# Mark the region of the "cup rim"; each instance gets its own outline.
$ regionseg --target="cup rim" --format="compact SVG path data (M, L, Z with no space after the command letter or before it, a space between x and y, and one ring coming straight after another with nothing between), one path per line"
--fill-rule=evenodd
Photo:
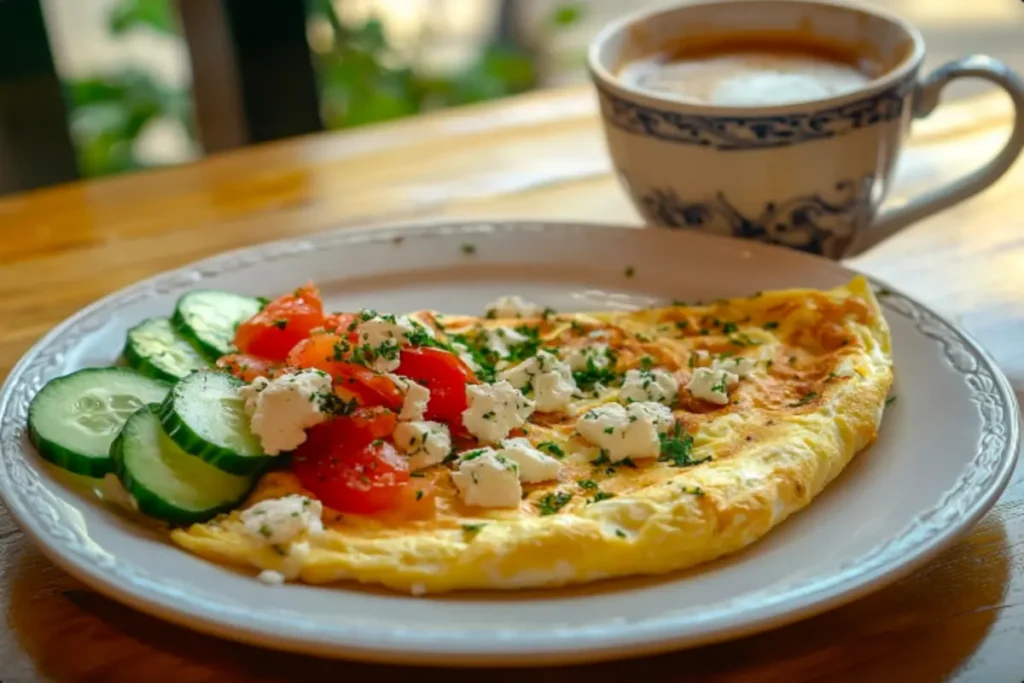
M599 87L610 87L625 95L644 98L662 105L698 110L708 114L735 115L767 115L789 113L795 108L827 108L883 91L903 82L917 70L924 59L925 49L924 38L918 29L906 19L887 10L841 0L769 0L776 4L834 7L861 12L872 15L896 25L906 33L913 43L913 50L897 67L853 91L831 97L780 104L747 106L729 105L725 106L686 101L663 95L627 84L601 62L600 53L604 45L613 37L642 22L696 7L740 5L764 5L763 0L684 0L621 15L604 26L590 42L587 52L588 71Z

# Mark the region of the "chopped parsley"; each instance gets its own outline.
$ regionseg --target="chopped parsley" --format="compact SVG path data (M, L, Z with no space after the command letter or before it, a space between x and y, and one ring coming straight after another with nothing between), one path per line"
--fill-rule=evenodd
M624 271L624 275L628 278L632 278L635 274L635 268L632 266L627 266Z
M269 298L260 296L256 298L260 305L261 312L271 301Z
M609 367L599 368L594 360L593 356L588 356L586 366L583 370L573 371L573 377L578 388L584 391L592 391L598 383L605 385L615 382L619 377L617 373L610 367L614 360L609 354L610 363Z
M557 493L550 493L541 498L538 502L538 508L541 516L545 516L555 514L571 500L573 495L567 492L559 492Z
M738 327L735 323L731 322L726 322L722 327L722 333L727 335L734 333L738 331Z
M652 357L648 356L644 356L641 360L640 366L642 371L648 371L652 370L654 365L654 361Z
M486 449L481 449L472 451L463 455L461 459L464 463L478 458L482 456L486 451Z
M462 527L464 534L467 538L467 540L471 540L473 538L484 528L485 524L483 523L474 523L472 524L463 524Z
M472 255L476 253L476 246L471 243L463 243L461 247L462 253L468 255Z
M577 483L580 488L586 490L595 490L598 488L598 484L594 481L590 479L582 479L577 481Z
M337 417L351 414L359 405L356 399L345 401L332 391L326 391L316 395L319 400L319 408L321 412Z
M681 487L681 492L691 494L698 497L702 497L705 495L705 491L699 486L685 486L685 485Z
M425 478L425 474L422 472L411 472L409 476L413 478Z
M896 401L897 397L895 396L896 395L888 397L885 401L885 405L889 405Z
M424 494L424 490L420 489L416 491L415 499L418 501L421 500Z
M285 330L288 323L287 319L277 319L272 321L271 325L276 328L280 330Z
M676 321L675 323L675 327L680 330L685 330L688 326L688 322L684 320L680 321Z
M893 295L893 291L887 288L882 287L875 290L875 295L878 297L887 297Z
M600 502L604 500L610 499L615 497L615 494L607 492L602 491L598 491L589 502L594 503Z
M813 400L818 396L817 392L810 391L806 394L796 402L788 405L791 407L797 407L805 405L809 403Z
M615 531L615 535L620 538L626 538L627 534L621 529L616 529Z
M548 453L553 456L560 458L565 456L564 450L557 444L554 442L548 441L537 444L537 449Z
M765 323L762 327L766 330L773 330L779 328L779 322L775 321L770 321Z
M661 452L659 461L671 463L670 467L688 467L697 465L711 460L710 456L698 460L692 458L693 440L691 435L683 431L682 425L677 422L669 432L660 436Z
M269 538L273 536L273 531L269 525L264 524L259 527L258 531L259 531L260 535L266 538Z

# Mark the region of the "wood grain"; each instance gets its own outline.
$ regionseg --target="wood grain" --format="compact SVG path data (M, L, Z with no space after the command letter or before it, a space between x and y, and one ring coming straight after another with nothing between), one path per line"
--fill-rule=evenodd
M346 133L322 134L216 156L194 165L17 195L0 201L0 370L4 375L38 337L81 306L139 279L234 247L369 222L431 216L507 218L521 217L637 223L639 219L611 174L591 90L571 87ZM1024 678L1024 656L1018 640L1024 623L1024 480L1018 473L997 506L963 541L913 575L866 598L813 619L747 639L691 651L618 663L528 672L531 680L862 681L873 675L885 681L1019 681ZM264 651L195 634L142 615L90 591L46 560L0 509L0 603L7 621L0 633L0 681L66 680L211 682L373 678L386 674L444 675L449 681L521 680L524 672L422 671L328 661ZM983 194L910 229L850 263L888 281L958 320L994 354L1020 394L1024 386L1024 259L1024 218L1019 208L1024 176L1021 164ZM1006 135L1009 107L994 95L946 107L915 129L914 143L904 154L892 200L897 201L981 163Z

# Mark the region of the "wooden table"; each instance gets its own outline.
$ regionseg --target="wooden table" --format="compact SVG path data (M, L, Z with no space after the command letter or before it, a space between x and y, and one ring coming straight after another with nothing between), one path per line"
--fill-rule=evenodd
M41 334L88 302L146 276L232 247L374 221L428 216L514 217L639 222L611 175L590 89L573 87L343 134L319 135L211 158L195 165L98 182L76 184L0 200L0 368L4 374ZM855 603L792 626L732 643L627 662L529 672L530 680L862 681L871 676L908 683L952 679L998 683L1024 680L1024 545L1024 483L1018 474L995 509L963 541L912 576ZM7 622L0 630L0 678L4 683L48 679L75 681L234 681L374 679L388 673L423 676L435 673L320 660L264 651L195 634L142 615L90 591L43 558L0 509L0 602ZM982 195L904 232L851 263L889 281L958 320L995 355L1019 392L1024 386L1024 162ZM916 129L915 144L903 157L895 200L978 164L1005 138L1010 107L997 96L947 106ZM450 681L511 680L522 672L444 672Z

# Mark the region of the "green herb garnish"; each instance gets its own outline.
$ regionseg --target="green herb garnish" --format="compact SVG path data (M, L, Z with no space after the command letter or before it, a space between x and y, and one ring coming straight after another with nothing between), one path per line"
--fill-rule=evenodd
M550 493L541 498L538 502L538 508L541 516L545 516L555 514L571 500L573 495L567 492L559 492L557 493Z
M548 453L556 457L561 458L565 456L564 451L557 443L548 441L537 444L537 449Z

